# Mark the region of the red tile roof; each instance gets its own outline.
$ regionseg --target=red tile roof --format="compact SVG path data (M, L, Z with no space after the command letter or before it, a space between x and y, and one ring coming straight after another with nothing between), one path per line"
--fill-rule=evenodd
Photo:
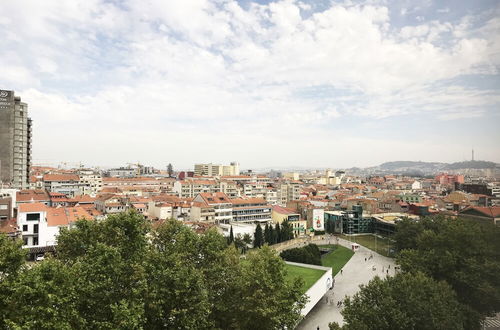
M283 207L276 205L275 204L272 208L272 211L275 212L282 214L298 214L295 210L288 208Z
M500 206L497 206L493 207L470 207L460 212L462 213L469 210L475 210L485 215L485 216L492 217L497 218L495 217L500 217Z
M79 176L75 174L45 174L43 177L43 181L51 182L52 181L79 181Z
M41 212L46 211L49 207L42 203L24 203L19 205L19 209L18 209L20 213L35 212Z
M49 197L48 193L44 190L37 189L39 190L21 190L16 193L16 201L19 202L27 202L32 200L35 201L49 201Z

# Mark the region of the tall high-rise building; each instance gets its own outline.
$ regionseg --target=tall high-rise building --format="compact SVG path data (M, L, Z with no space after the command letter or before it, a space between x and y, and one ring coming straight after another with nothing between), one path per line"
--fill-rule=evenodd
M31 118L28 117L28 107L26 103L21 102L21 98L14 95L14 91L0 90L0 184L9 185L13 188L22 189L28 188L29 184L29 174L31 163L31 146L32 124Z

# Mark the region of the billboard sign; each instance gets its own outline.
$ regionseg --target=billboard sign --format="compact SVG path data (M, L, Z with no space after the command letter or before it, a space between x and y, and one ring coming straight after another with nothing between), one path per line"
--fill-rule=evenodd
M315 231L323 231L325 230L324 225L324 209L313 209L312 213L313 223L313 227Z

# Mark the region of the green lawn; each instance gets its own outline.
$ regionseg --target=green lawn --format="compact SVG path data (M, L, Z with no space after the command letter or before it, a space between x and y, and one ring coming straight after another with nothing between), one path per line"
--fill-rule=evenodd
M287 276L288 280L292 281L294 278L299 277L304 280L304 284L302 288L302 292L304 293L322 276L325 272L321 270L314 269L308 268L292 265L286 264Z
M347 240L358 243L359 244L380 254L389 257L394 257L389 253L389 249L393 247L392 241L386 238L382 238L371 235L358 235L354 236L342 235L340 237Z
M323 266L332 268L332 275L335 276L340 270L350 259L354 253L350 249L340 246L334 246L335 248L333 251L327 254L322 256L322 262ZM321 245L320 248L325 246Z

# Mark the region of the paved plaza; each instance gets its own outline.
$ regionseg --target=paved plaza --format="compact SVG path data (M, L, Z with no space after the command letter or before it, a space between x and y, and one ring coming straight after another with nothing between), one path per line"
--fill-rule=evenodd
M394 260L378 254L364 247L360 246L356 252L344 267L342 273L339 272L335 277L335 287L320 300L301 323L297 327L298 330L317 330L318 326L320 330L327 330L329 323L335 321L342 325L344 319L340 313L341 309L336 304L346 296L351 296L359 290L359 285L368 283L376 274L380 277L390 276L394 275ZM351 242L339 238L339 244L346 247L351 248Z

